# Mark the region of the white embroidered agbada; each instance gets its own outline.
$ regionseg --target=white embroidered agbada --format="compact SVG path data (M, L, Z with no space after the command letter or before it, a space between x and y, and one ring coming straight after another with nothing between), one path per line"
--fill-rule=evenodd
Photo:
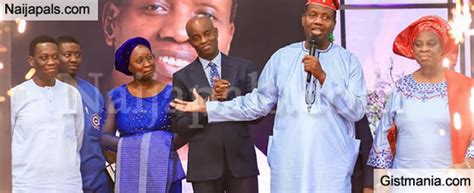
M363 117L367 100L367 93L362 68L355 56L338 45L330 44L326 50L318 50L320 62L327 76L322 87L313 76L311 81L316 81L316 100L309 113L305 101L305 89L307 73L303 70L302 58L309 53L304 47L304 42L298 42L280 49L273 55L265 66L259 79L258 86L253 92L226 102L210 102L206 103L209 122L252 120L267 115L274 105L277 104L277 108L272 137L269 142L268 159L271 170L271 193L298 193L331 192L338 193L351 192L351 176L358 153L360 141L355 139L354 123Z
M15 193L31 192L40 193L77 193L82 192L82 183L80 171L80 159L79 152L83 138L84 119L83 108L80 94L75 88L60 81L56 80L54 86L50 87L40 87L32 80L28 80L12 89L11 104L12 138L12 169L13 191Z

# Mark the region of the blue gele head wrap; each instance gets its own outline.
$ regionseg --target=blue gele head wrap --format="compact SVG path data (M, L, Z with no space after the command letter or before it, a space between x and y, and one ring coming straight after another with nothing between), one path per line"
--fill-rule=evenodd
M114 62L116 70L128 76L132 76L132 73L128 70L130 61L131 54L135 47L139 46L137 45L142 45L147 47L147 48L151 50L151 46L149 42L145 39L141 37L137 37L129 39L125 42L116 50L115 55L115 62Z

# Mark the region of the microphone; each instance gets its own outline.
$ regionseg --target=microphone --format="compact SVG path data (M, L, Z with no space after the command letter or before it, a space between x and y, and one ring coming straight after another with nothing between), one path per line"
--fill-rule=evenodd
M310 44L310 48L309 53L311 56L315 56L316 54L316 40L313 36L313 38L311 38ZM309 72L308 71L307 76L306 82L309 83L310 83L312 74Z

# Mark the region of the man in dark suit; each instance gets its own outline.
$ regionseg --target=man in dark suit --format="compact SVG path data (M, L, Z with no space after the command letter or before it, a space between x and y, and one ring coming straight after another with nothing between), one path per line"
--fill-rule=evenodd
M254 143L251 137L246 122L226 122L209 124L205 113L191 113L173 112L172 125L175 132L188 139L189 143L188 164L187 181L192 182L194 193L258 193L257 179L258 171ZM214 26L209 16L201 15L192 18L185 24L190 43L198 53L198 58L193 62L177 72L173 76L174 99L193 100L193 92L197 92L208 100L228 100L250 92L256 85L257 72L251 62L247 60L227 56L221 53L218 48L218 30Z

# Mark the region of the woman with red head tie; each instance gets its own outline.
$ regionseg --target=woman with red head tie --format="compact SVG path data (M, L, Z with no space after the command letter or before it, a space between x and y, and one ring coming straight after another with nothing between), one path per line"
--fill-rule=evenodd
M415 60L421 67L411 74L403 77L396 82L396 87L387 101L382 118L377 129L373 147L367 164L379 168L408 169L424 169L470 168L470 163L474 156L472 114L469 108L469 102L470 92L473 85L473 80L465 76L455 72L443 66L443 60L448 60L451 67L455 65L458 52L457 46L449 33L450 28L446 21L437 16L425 16L412 23L396 37L393 47L394 53Z

